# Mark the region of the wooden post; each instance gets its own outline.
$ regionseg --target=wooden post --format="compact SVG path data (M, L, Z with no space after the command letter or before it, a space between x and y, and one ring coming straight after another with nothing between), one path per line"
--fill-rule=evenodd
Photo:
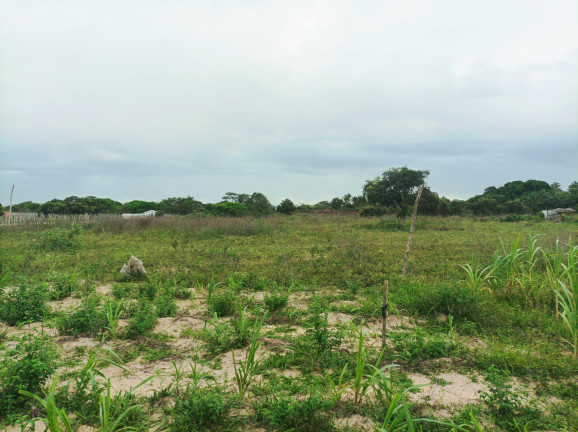
M384 280L384 294L382 306L381 311L382 309L382 349L386 347L386 342L387 312L389 306L388 303L388 293L389 289L388 284L388 280Z
M402 277L405 278L411 246L412 244L415 226L417 215L417 211L422 192L425 184L422 184L419 189L414 206L409 236L408 242L404 257L404 263L402 271Z
M12 208L13 200L14 184L13 184L10 197L10 204L8 220L10 222L12 218Z

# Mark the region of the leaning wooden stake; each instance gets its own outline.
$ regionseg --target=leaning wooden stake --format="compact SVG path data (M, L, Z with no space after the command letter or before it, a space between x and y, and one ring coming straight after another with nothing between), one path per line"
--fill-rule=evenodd
M388 303L388 291L389 289L388 284L388 280L385 280L384 285L384 295L383 302L381 310L382 310L382 349L385 348L386 344L386 337L387 317L387 311L389 306Z
M10 201L9 214L8 218L9 224L12 218L12 206L13 200L14 184L13 184L10 197Z
M417 211L419 203L424 186L424 184L422 184L419 189L414 206L413 211L411 224L408 242L404 257L404 263L402 271L402 277L404 278L406 277L406 273L408 262L411 247L413 239L415 224L417 216Z

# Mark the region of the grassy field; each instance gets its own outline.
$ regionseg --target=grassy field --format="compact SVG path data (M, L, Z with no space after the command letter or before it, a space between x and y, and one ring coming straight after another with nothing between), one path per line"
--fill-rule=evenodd
M0 230L0 423L18 430L32 418L39 417L53 430L113 431L128 427L138 430L200 431L207 430L392 431L396 430L473 431L578 430L578 390L576 350L576 286L578 275L577 223L509 222L460 218L419 218L406 279L400 278L409 227L400 228L395 219L321 215L296 215L288 217L252 218L203 218L165 217L75 225L20 225ZM133 254L144 262L148 277L128 279L118 272ZM390 286L387 346L381 347L381 308L384 279Z

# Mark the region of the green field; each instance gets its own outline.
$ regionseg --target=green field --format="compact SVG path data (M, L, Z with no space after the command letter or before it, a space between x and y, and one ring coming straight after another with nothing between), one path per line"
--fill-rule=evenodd
M402 228L393 218L296 214L263 218L167 217L87 223L79 225L39 224L3 227L0 232L0 344L0 424L18 426L37 416L50 423L50 409L59 408L51 430L87 430L112 431L127 427L143 430L197 431L210 430L328 430L508 430L578 430L578 362L575 358L576 332L576 286L578 275L577 223L519 222L507 223L489 219L419 217L405 280L400 277L410 224ZM132 254L142 260L149 276L128 280L118 272ZM381 350L381 308L384 279L390 284L387 346ZM42 402L21 393L22 389L40 397Z

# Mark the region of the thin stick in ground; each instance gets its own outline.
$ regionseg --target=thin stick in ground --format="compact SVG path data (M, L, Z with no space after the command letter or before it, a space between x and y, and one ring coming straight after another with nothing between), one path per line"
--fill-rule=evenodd
M405 278L406 274L409 256L413 239L414 232L417 215L417 211L419 203L424 186L424 184L422 184L419 189L414 206L409 236L408 242L404 257L404 263L402 271L402 277Z

